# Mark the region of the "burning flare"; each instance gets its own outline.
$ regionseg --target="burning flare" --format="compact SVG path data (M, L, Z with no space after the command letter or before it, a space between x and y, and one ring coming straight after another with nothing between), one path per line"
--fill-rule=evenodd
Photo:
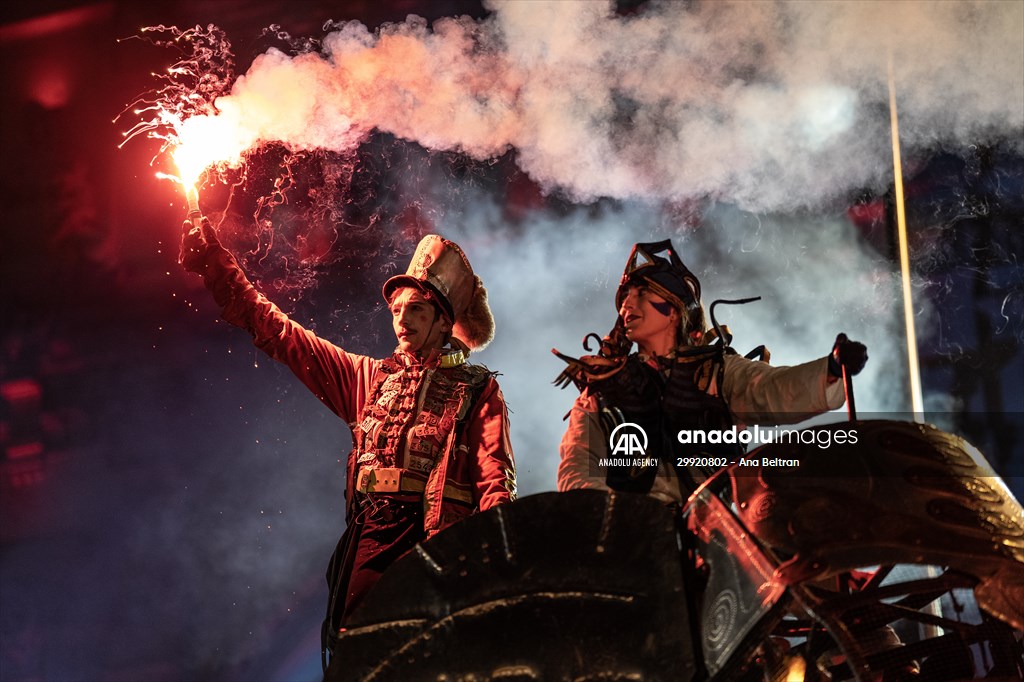
M143 119L125 134L121 146L139 136L162 140L162 145L151 163L166 155L170 157L176 169L176 174L157 172L157 177L172 180L181 184L186 193L190 217L196 224L201 216L198 204L198 186L203 173L212 167L236 168L242 165L246 152L256 146L259 138L237 117L237 111L228 107L223 112L217 105L217 101L228 88L233 76L230 46L223 33L214 27L180 30L175 27L158 26L145 29L141 32L171 33L173 40L152 40L158 45L173 46L188 54L161 74L153 74L163 82L163 86L142 96L125 110Z

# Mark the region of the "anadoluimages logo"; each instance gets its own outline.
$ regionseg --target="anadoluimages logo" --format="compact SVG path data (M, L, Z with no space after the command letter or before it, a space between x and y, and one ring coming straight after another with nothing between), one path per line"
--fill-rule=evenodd
M631 456L636 455L642 456L646 454L646 450L648 446L648 437L642 427L634 423L627 422L617 426L612 432L609 438L609 444L612 456L619 455Z

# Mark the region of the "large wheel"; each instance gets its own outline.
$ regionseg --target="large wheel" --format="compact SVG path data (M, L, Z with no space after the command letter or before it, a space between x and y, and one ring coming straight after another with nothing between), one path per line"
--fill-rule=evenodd
M776 443L754 450L747 462L799 461L799 466L732 466L692 498L687 513L711 577L702 613L704 622L716 622L712 607L725 579L733 580L728 589L754 594L759 610L735 624L720 644L704 639L704 655L712 679L735 679L743 670L762 665L772 680L802 669L805 680L901 680L1020 679L1024 671L1020 629L1024 621L1024 511L977 451L961 439L926 425L881 421L835 424L814 431L857 431L856 444L819 448L813 439L807 444Z
M678 520L663 506L642 495L610 495L596 491L538 494L466 519L429 540L391 567L351 618L336 647L326 680L663 680L691 680L696 670L680 552Z

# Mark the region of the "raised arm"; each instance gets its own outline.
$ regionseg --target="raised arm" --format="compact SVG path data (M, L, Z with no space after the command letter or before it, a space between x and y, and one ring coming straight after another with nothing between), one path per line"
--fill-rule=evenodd
M183 226L184 233L180 260L186 270L200 274L222 312L222 319L249 332L256 346L273 358L287 365L293 372L324 404L350 424L354 421L365 399L364 392L378 361L367 357L349 353L316 335L292 320L252 285L231 253L220 244L216 231L204 217L201 226L197 228L187 221Z

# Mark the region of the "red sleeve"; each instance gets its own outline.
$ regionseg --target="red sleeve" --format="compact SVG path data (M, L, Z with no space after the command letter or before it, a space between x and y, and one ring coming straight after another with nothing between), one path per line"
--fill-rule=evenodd
M489 378L477 402L466 432L466 445L469 449L470 479L474 487L474 494L481 511L516 498L516 478L514 462L509 436L508 412L503 396L495 379Z
M256 346L273 358L283 363L329 408L350 424L358 418L371 377L376 372L379 361L360 355L352 354L321 338L292 320L249 282L232 254L218 244L212 244L205 255L204 282L222 309L222 317L228 322L250 332Z

